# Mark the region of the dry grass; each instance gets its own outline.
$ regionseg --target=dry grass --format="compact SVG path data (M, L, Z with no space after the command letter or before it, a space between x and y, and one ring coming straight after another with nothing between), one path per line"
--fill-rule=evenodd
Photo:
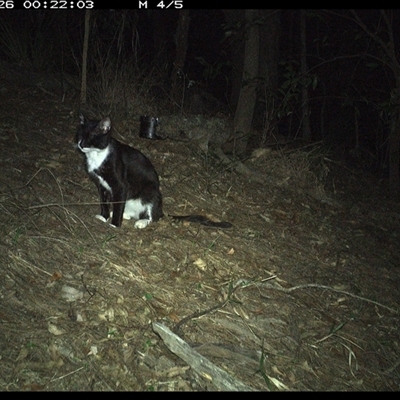
M324 184L332 164L314 149L302 149L291 152L261 151L245 163L253 172L265 178L265 183L255 182L219 164L215 158L202 156L194 145L169 141L152 142L132 136L124 138L151 158L160 174L166 214L202 213L233 222L234 228L227 230L215 230L192 224L175 224L168 216L143 230L136 230L126 221L121 229L113 229L93 218L98 211L96 190L82 169L82 158L72 145L76 122L68 106L55 105L42 98L42 94L25 89L19 92L18 103L35 104L17 116L2 96L1 143L3 150L0 202L0 254L2 272L0 282L0 317L2 334L0 338L0 389L10 390L214 390L215 386L167 349L161 338L152 331L151 322L160 321L174 330L196 350L227 372L256 390L399 390L399 264L398 235L399 205L386 203L371 190L365 195L360 181L351 204L339 189L326 196ZM333 203L313 196L315 188ZM334 178L337 187L347 177Z

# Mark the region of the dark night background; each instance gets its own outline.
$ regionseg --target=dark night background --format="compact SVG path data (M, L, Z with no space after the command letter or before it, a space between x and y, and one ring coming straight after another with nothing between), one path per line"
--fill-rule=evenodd
M242 154L256 147L263 147L270 137L320 142L352 165L385 178L390 177L391 191L398 192L399 137L398 108L400 92L400 65L398 59L398 10L307 10L302 14L300 10L259 10L258 17L249 23L243 10L190 10L186 41L180 49L185 61L176 68L178 52L177 29L183 10L127 10L106 9L91 11L88 57L87 102L100 114L106 112L125 118L145 112L214 115L220 113L233 119L235 128L242 117L238 116L240 90L248 84L243 69L249 27L254 23L258 29L258 73L252 80L256 98ZM26 83L43 74L55 85L60 85L63 96L72 96L80 87L85 12L81 10L9 10L0 14L0 49L3 77L25 79ZM109 94L110 86L121 87L119 96ZM136 104L129 92L130 85L135 86ZM302 28L306 39L301 42Z

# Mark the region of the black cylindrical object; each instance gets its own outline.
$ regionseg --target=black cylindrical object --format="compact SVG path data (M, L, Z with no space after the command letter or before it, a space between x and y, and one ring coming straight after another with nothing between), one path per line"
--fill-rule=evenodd
M158 118L157 117L145 116L141 116L140 119L141 124L140 127L140 131L139 136L143 138L152 139L163 139L157 135L156 132L156 127L158 126L159 122Z

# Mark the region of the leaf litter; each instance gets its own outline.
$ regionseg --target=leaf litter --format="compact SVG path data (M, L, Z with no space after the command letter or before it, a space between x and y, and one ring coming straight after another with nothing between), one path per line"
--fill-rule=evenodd
M119 131L117 120L115 133L150 157L160 175L166 217L141 231L125 220L121 229L113 229L93 218L98 211L97 191L84 172L82 156L73 145L77 119L68 103L57 104L35 88L19 88L19 98L29 99L30 110L23 109L3 90L1 102L16 103L0 111L2 166L0 201L0 256L2 272L0 282L0 389L5 390L134 390L151 391L246 390L305 391L324 390L399 390L399 263L400 205L385 198L378 186L332 162L321 148L258 149L241 164L210 151L207 157L195 142L149 141L138 138L139 122L132 119L132 135ZM168 215L184 215L192 212L232 222L233 229L214 229L190 223L174 222ZM168 342L174 340L181 345L179 352ZM171 334L168 339L160 335L159 328ZM197 368L203 359L209 369ZM64 130L53 130L62 123Z

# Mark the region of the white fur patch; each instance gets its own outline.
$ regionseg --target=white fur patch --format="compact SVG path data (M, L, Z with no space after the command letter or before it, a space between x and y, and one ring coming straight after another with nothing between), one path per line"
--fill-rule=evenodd
M123 219L129 220L133 218L137 220L134 225L135 228L142 229L148 226L152 221L151 216L152 204L143 204L140 199L132 200L133 199L126 201L123 217ZM139 219L141 213L146 212L150 217L146 219ZM105 218L100 215L96 215L96 218L104 222L108 222ZM110 218L112 219L113 212L110 212ZM110 224L110 226L115 227L114 225Z
M133 218L139 220L140 216L141 213L146 212L150 217L151 215L152 204L143 204L141 200L140 199L132 200L133 199L126 201L123 218L125 219L129 219ZM148 219L151 221L151 218Z
M146 227L150 224L151 220L149 219L139 219L141 220L137 220L134 225L135 228L142 229Z
M81 151L85 153L87 158L87 165L88 171L89 173L101 167L101 166L108 156L110 152L110 149L108 145L107 147L101 150L93 148L84 148L80 147Z
M100 183L105 189L111 193L112 193L112 190L109 184L100 176L96 174L95 174L97 178L98 178Z
M100 176L95 173L95 170L101 167L101 166L107 158L110 152L109 145L104 149L100 150L95 148L91 148L81 147L79 143L78 145L81 151L86 154L87 162L87 168L89 173L95 174L99 181L102 186L108 191L112 194L112 190L109 184Z
M123 217L125 219L132 219L132 218L137 220L134 225L135 228L143 229L149 225L151 221L151 217L152 205L150 204L143 204L140 199L132 200L132 199L127 201L125 207ZM149 218L145 219L138 219L143 212L148 214Z
M101 215L96 215L95 218L99 219L101 221L106 223L108 221Z

